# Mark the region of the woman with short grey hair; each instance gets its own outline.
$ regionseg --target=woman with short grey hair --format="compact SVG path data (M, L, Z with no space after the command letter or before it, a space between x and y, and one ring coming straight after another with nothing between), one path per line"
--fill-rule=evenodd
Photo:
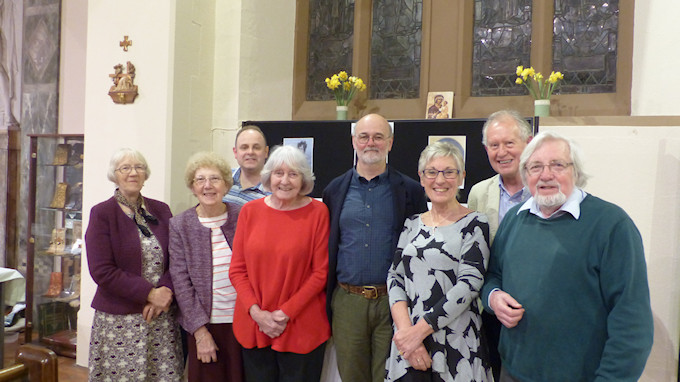
M295 146L285 146L274 149L262 172L262 185L273 194L244 204L239 217L230 277L237 291L237 301L234 320L235 336L244 348L243 355L246 381L318 381L321 375L326 340L330 337L330 327L327 319L325 290L328 271L328 251L329 217L328 210L324 204L306 195L314 188L314 177L304 154Z

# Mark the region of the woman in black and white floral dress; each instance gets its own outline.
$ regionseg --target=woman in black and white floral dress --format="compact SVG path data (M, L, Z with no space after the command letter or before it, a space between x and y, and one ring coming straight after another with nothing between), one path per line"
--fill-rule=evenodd
M489 256L489 229L486 216L463 207L455 198L465 176L463 159L459 150L451 143L440 141L428 146L421 154L418 167L421 183L433 205L431 210L406 220L394 261L387 278L391 310L395 328L395 332L387 365L386 381L493 381L485 346L480 339L481 318L477 298L483 283Z

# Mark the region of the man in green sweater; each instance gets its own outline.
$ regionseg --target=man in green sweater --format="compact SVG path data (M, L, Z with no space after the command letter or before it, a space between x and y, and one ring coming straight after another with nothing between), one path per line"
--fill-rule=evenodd
M493 244L489 268L481 296L486 308L490 308L503 325L499 348L503 363L500 382L618 381L637 381L642 373L653 342L653 323L642 240L638 230L630 218L621 208L584 192L587 176L584 172L579 148L571 141L555 133L543 132L536 136L526 148L520 158L521 177L532 195L530 199L508 211L499 228Z

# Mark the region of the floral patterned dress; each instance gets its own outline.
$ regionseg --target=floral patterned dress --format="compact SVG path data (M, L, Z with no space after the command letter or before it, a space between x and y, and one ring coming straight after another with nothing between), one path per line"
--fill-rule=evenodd
M140 313L123 315L110 314L100 311L95 312L91 335L89 361L89 381L169 381L180 381L183 373L183 358L181 346L181 334L176 319L176 310L173 306L169 312L163 313L149 323L145 321ZM143 277L156 286L163 272L163 254L161 246L155 236L145 237L140 230L139 235L141 240L143 257L142 261Z
M451 225L435 228L424 225L419 215L415 215L406 221L398 245L394 261L387 278L390 306L399 301L406 301L413 325L423 316L435 331L425 339L424 343L432 359L432 380L451 381L493 381L486 348L480 340L481 319L477 298L483 283L489 256L489 228L486 215L472 212ZM386 381L397 381L413 368L399 353L396 344L392 343L391 350L386 366Z

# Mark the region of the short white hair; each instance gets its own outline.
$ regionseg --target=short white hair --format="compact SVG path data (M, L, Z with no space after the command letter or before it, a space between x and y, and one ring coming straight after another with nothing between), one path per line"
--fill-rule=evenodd
M305 155L301 150L293 146L275 146L261 173L261 182L264 189L271 192L271 174L285 164L290 169L299 173L302 177L302 183L300 195L307 195L313 190L314 186L315 177L312 171Z
M107 177L111 182L116 183L117 180L115 174L116 169L119 167L120 163L126 159L131 158L137 161L146 167L145 180L148 180L151 174L151 171L146 160L142 154L137 150L129 148L120 148L114 152L110 160Z

